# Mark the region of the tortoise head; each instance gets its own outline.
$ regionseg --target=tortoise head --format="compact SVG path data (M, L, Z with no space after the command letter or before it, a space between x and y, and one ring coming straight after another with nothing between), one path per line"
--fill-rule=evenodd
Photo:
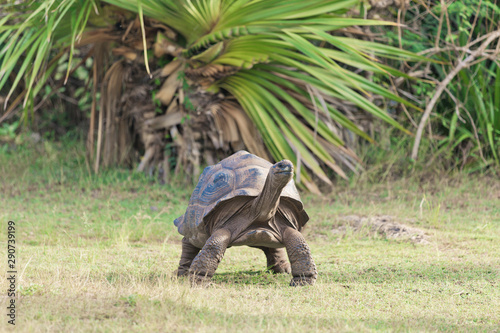
M252 211L255 215L255 221L267 221L276 213L280 200L281 193L283 189L293 177L293 164L288 160L283 160L271 166L260 196L256 197L252 205Z
M272 186L280 189L286 186L287 183L293 178L294 170L292 162L288 160L283 160L278 162L271 167L268 176Z

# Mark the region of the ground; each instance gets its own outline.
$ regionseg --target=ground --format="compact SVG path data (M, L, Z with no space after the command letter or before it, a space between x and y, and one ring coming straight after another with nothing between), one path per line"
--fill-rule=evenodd
M125 170L107 170L96 176L89 173L81 146L65 149L46 142L41 148L17 148L17 152L0 152L0 248L0 272L7 272L7 226L9 219L16 222L17 308L15 330L21 332L161 332L289 332L330 331L343 332L398 331L499 332L500 325L500 181L492 177L477 175L454 175L422 179L403 179L374 184L353 180L348 184L338 184L332 193L323 197L304 195L305 206L311 218L305 232L319 271L317 285L300 288L288 287L290 275L273 275L265 271L265 257L257 250L244 247L229 248L214 278L214 283L209 288L193 288L184 280L177 280L174 275L181 251L180 237L171 221L184 212L192 188L174 181L172 185L159 186L141 175ZM380 221L388 217L391 222L421 233L426 241L417 243L409 237L392 237L379 228L349 223L355 216L360 221ZM6 314L8 281L1 279L1 307ZM0 324L0 331L13 330L3 313Z

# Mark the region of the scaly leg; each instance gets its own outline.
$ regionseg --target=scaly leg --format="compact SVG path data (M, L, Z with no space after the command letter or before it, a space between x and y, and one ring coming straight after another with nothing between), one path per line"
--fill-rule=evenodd
M291 273L291 268L286 255L284 248L255 247L262 250L266 256L267 260L267 268L273 272L277 274L282 273Z
M189 269L189 273L194 278L195 282L203 282L210 279L213 275L223 257L230 240L231 234L227 229L219 229L213 233L211 237L207 241L202 249L193 261Z
M199 253L200 249L191 244L185 236L182 240L182 251L178 269L177 271L177 275L178 277L183 276L188 274L188 271L194 259L198 253Z
M291 264L292 274L293 277L290 283L291 286L313 285L317 277L317 272L316 267L312 258L310 249L303 236L299 231L289 227L287 227L283 233L283 240Z

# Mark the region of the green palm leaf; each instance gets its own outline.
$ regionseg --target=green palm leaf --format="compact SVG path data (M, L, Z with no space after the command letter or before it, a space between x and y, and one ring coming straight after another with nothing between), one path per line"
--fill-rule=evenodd
M376 94L419 110L418 108L385 88L370 81L360 74L351 72L346 68L353 67L381 75L409 77L403 73L378 62L373 56L419 61L428 60L409 52L378 43L331 35L332 31L357 25L380 25L393 23L345 17L346 12L361 0L265 0L103 0L101 1L139 14L142 29L144 33L144 16L161 22L182 36L178 41L183 49L179 59L197 68L212 65L234 67L233 74L216 80L209 89L234 96L256 126L274 159L287 158L308 167L301 169L301 177L306 183L311 181L311 172L324 182L330 183L324 165L345 177L344 171L336 164L339 160L349 165L356 160L332 128L343 128L371 141L370 137L342 112L326 101L336 100L347 101L406 133L410 133L386 112L371 102L369 96ZM7 78L15 69L17 74L10 90L9 96L22 79L26 81L27 98L37 92L40 86L38 72L43 70L52 49L66 47L70 53L70 60L75 46L75 41L83 32L92 10L99 9L100 1L66 0L52 0L44 2L32 2L22 24L8 25L14 13L0 19L0 88L7 83ZM40 30L38 24L47 18L47 24Z

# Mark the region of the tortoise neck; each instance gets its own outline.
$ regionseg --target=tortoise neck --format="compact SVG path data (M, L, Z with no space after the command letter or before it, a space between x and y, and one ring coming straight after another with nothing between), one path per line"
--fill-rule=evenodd
M251 211L255 213L255 218L252 220L259 222L263 221L267 221L275 215L280 201L280 197L283 189L289 181L280 179L278 181L274 178L275 174L270 173L267 177L263 188L259 196L255 198L252 207Z

